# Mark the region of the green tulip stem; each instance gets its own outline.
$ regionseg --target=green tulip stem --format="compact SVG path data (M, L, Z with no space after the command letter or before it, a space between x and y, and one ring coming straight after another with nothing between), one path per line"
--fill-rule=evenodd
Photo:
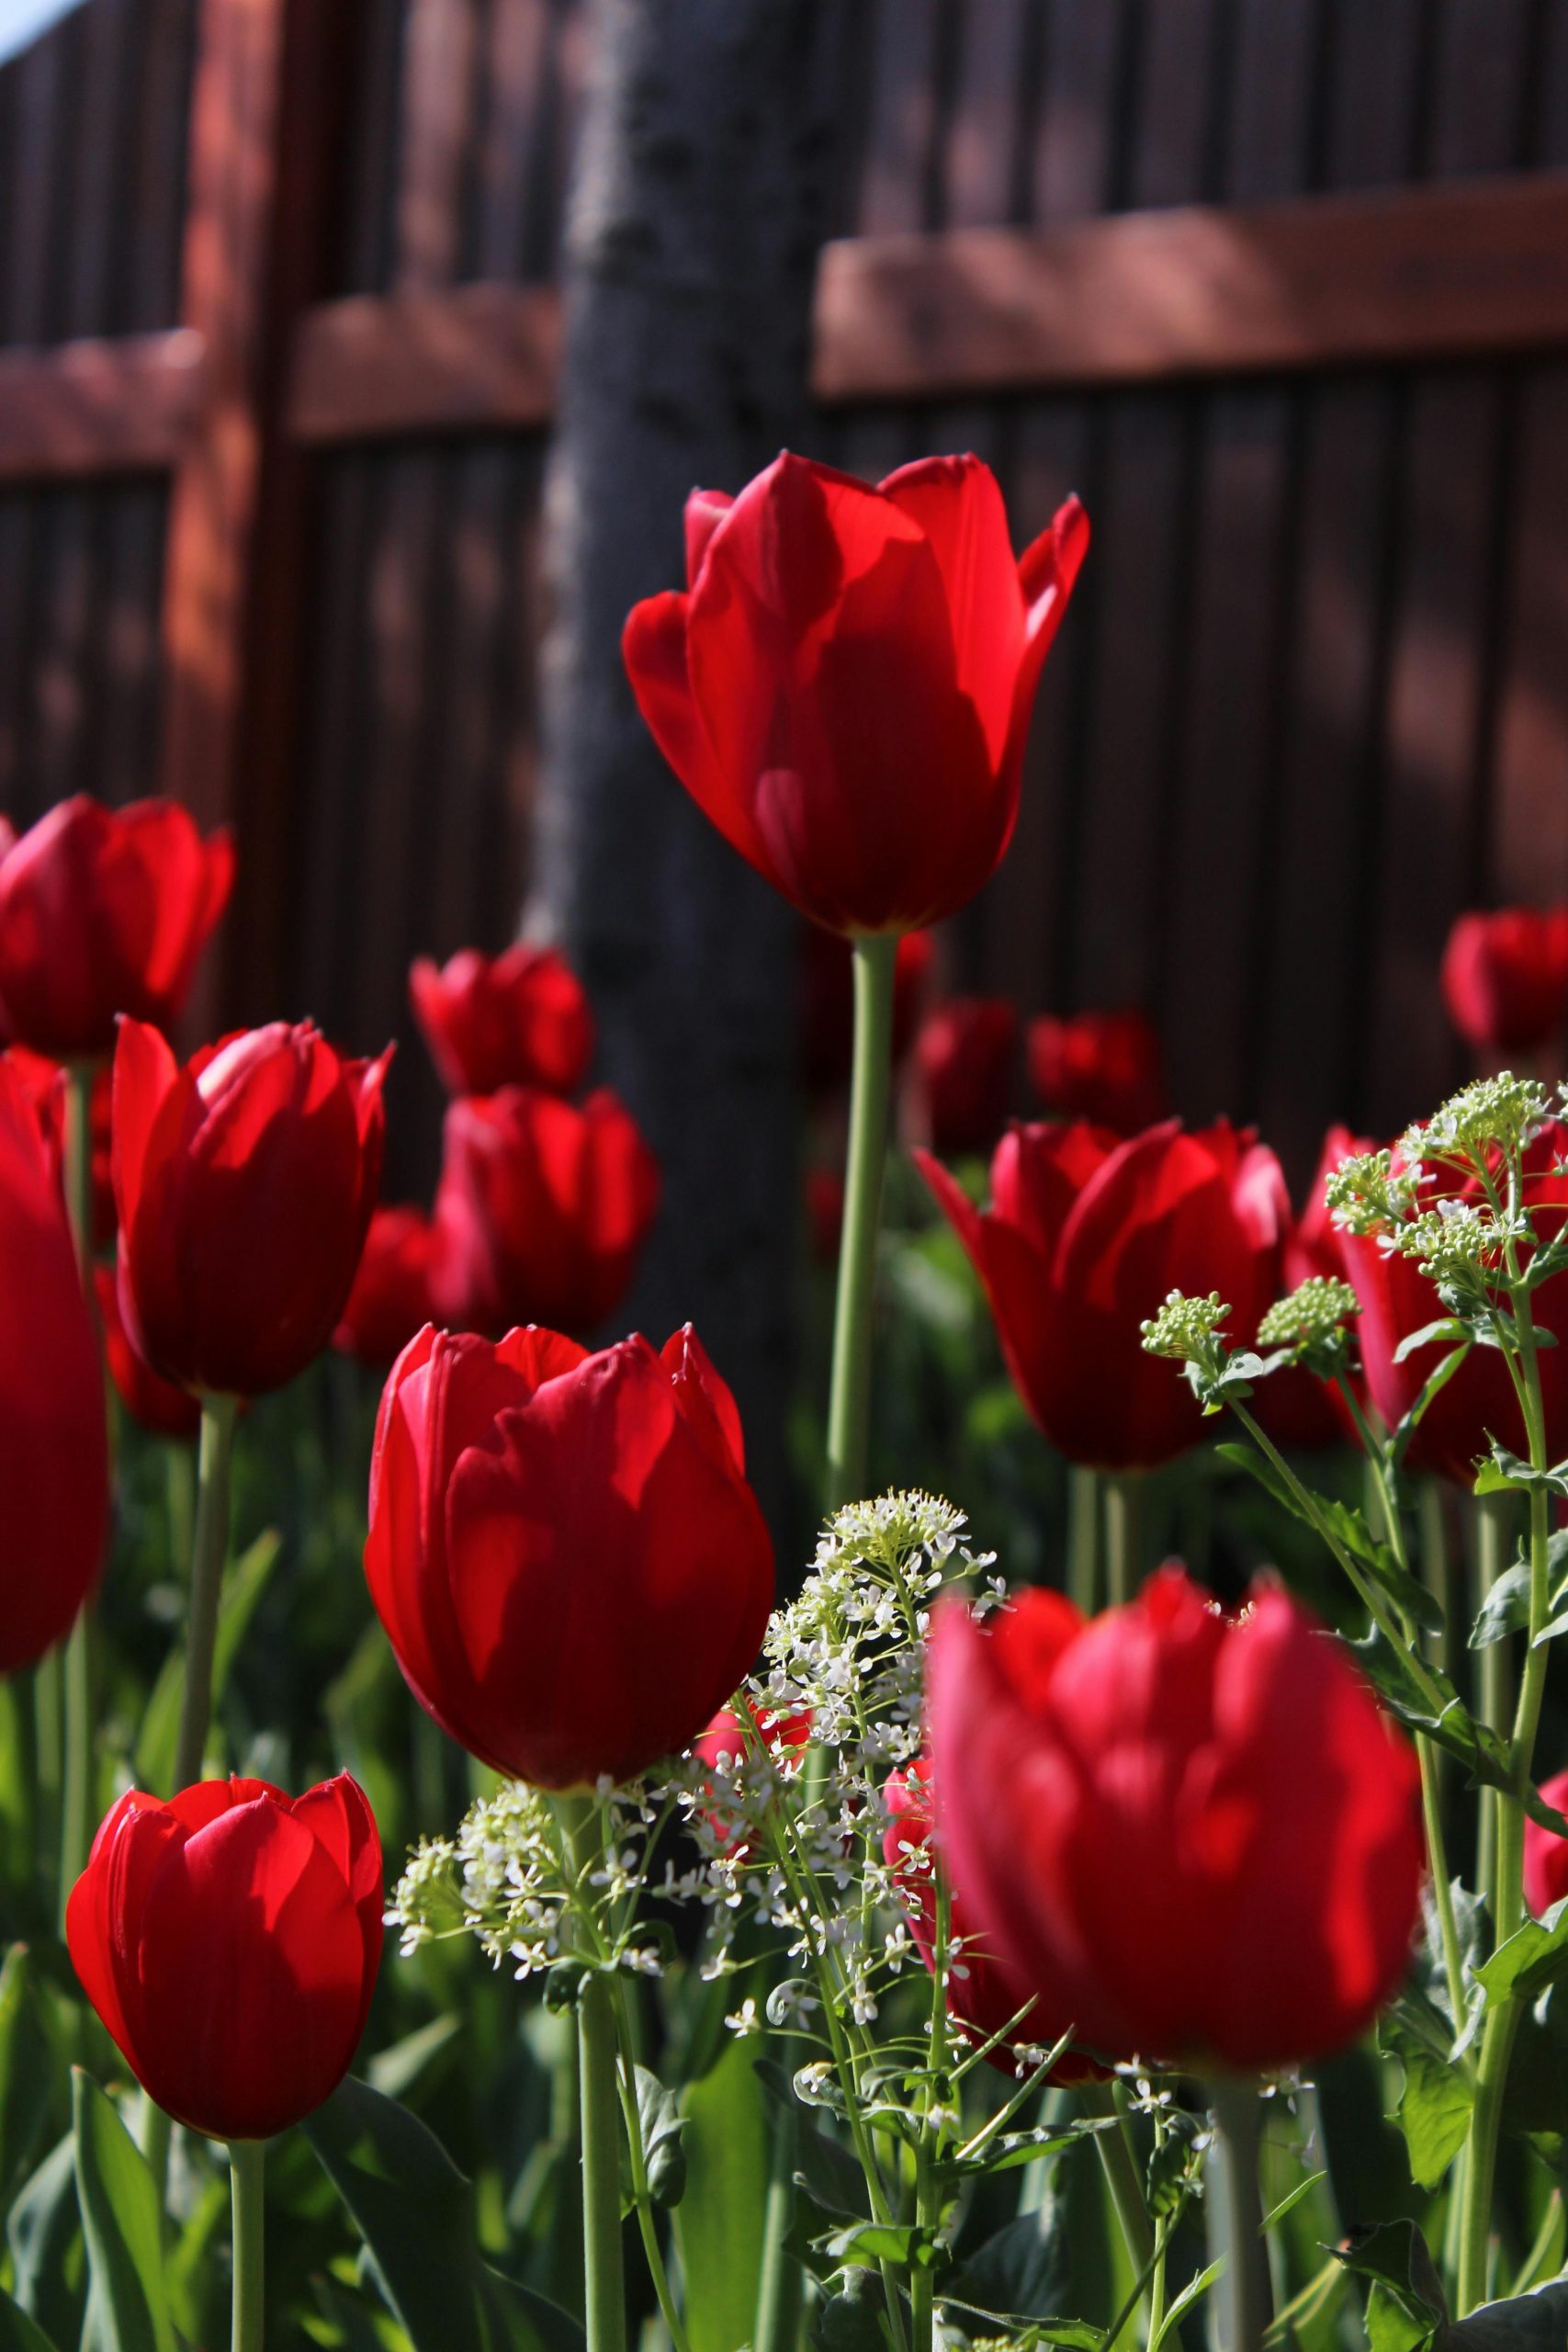
M792 2224L795 2200L795 2174L800 2160L794 2115L787 2111L775 2118L766 2204L754 2339L755 2352L796 2352L800 2335L804 2285L801 2265L784 2245Z
M1067 1595L1086 1617L1095 1613L1098 1598L1100 1476L1093 1469L1074 1464L1068 1467Z
M1502 1491L1476 1498L1475 1610L1477 1613L1507 1565L1517 1497ZM1505 1639L1490 1643L1481 1650L1479 1659L1479 1713L1483 1724L1500 1732L1507 1724L1511 1641ZM1477 1884L1489 1889L1494 1877L1500 1792L1485 1789L1481 1794Z
M238 1400L232 1396L203 1396L185 1669L174 1779L176 1792L200 1779L210 1724L213 1669L219 1612L229 1534L231 1459Z
M1152 2279L1156 2257L1156 2242L1141 2175L1124 2116L1110 2082L1088 2081L1078 2088L1085 2114L1103 2120L1111 2127L1095 2133L1094 2144L1134 2276L1141 2279Z
M66 1640L63 1670L63 1758L61 1778L61 1863L59 1898L62 1929L66 1902L85 1864L96 1824L93 1782L93 1692L91 1661L91 1604L85 1600ZM93 1066L77 1064L69 1069L65 1102L64 1166L67 1207L77 1263L94 1329L98 1328L92 1278L90 1102Z
M1134 1600L1143 1583L1143 1476L1137 1472L1120 1472L1104 1476L1108 1601L1112 1608Z
M1208 2086L1216 2129L1215 2151L1220 2178L1208 2183L1206 2198L1211 2260L1224 2260L1220 2333L1221 2352L1261 2352L1269 2299L1258 2169L1262 2119L1258 2083L1249 2078L1213 2077Z
M236 2141L230 2143L232 2225L232 2289L231 2352L263 2352L265 2308L265 2141Z
M854 1034L845 1204L839 1264L828 1432L827 1501L829 1510L863 1497L866 1478L872 1349L872 1316L892 1071L892 1033L897 935L858 937L854 942Z
M626 2352L626 2344L621 2225L616 2035L611 1990L602 1974L592 1972L583 1977L577 2007L581 2090L586 2352Z

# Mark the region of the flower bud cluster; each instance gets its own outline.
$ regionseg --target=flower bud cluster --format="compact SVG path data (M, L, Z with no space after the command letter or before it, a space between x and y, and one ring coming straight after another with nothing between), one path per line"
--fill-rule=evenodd
M1258 1338L1261 1347L1300 1350L1316 1346L1340 1333L1346 1322L1360 1314L1360 1304L1351 1285L1337 1278L1314 1275L1308 1278L1269 1309L1259 1324Z

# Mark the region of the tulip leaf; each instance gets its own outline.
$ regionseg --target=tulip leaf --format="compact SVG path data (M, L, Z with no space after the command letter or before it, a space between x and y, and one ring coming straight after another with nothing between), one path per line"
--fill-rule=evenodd
M38 2160L56 2088L46 2020L39 1996L33 1958L27 1945L13 1944L0 1968L0 2205L9 2208L11 2198Z
M231 1668L281 1550L281 1532L270 1528L261 1533L226 1574L215 1644L212 1687L214 1712L221 1699ZM185 1655L182 1645L166 1656L143 1713L135 1754L135 1769L139 1786L159 1792L169 1787L173 1780L184 1679Z
M966 2311L1009 2324L1049 2318L1058 2314L1068 2286L1068 2266L1065 2243L1065 2209L1055 2198L1047 2196L1037 2211L1024 2213L1003 2226L962 2259L959 2268L942 2287L942 2301L961 2304Z
M67 2133L33 2174L14 2201L6 2226L12 2260L12 2290L23 2310L59 2340L74 2342L81 2326L81 2299L77 2290L83 2264L73 2135Z
M477 2254L477 2225L473 2188L423 2122L367 2084L351 2076L301 2128L366 2242L372 2278L416 2352L582 2352L581 2329L569 2313L491 2268Z
M177 2342L169 2308L164 2271L161 2203L152 2172L106 2093L80 2068L72 2070L76 2179L86 2241L90 2276L90 2306L105 2352L176 2352Z
M1461 2321L1450 2324L1439 2335L1439 2352L1561 2352L1568 2330L1568 2281L1555 2280L1529 2292L1481 2306Z
M0 2352L57 2352L53 2343L6 2293L0 2290Z
M750 2340L756 2319L757 2282L761 2269L773 2145L769 2124L789 2151L794 2132L789 2118L769 2119L762 2089L745 2042L732 2038L713 2068L685 2089L682 2100L686 2188L672 2222L685 2290L685 2319L692 2352L729 2352Z
M671 2209L679 2205L686 2187L686 2160L682 2144L684 2123L675 2093L667 2089L649 2070L638 2064L635 2070L636 2100L648 2190L654 2202Z

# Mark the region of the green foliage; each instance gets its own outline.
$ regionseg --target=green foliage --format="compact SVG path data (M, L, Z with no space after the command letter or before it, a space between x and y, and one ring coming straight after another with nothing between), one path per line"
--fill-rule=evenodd
M151 2171L106 2094L81 2070L73 2075L73 2128L76 2181L86 2240L90 2278L89 2319L107 2352L178 2352L164 2267L160 2199Z

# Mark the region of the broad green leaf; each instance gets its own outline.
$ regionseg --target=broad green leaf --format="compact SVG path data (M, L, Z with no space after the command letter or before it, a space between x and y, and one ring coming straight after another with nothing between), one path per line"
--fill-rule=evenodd
M8 2208L12 2196L39 2159L48 2128L56 2086L46 2019L37 1991L35 1964L28 1946L18 1943L10 1948L0 1969L0 2207Z
M942 2285L942 2301L963 2304L968 2311L1010 2323L1052 2318L1058 2314L1068 2290L1068 2267L1063 2238L1066 2210L1055 2197L1047 2196L1037 2211L1024 2214L1003 2226L961 2260L959 2269Z
M1568 1496L1568 1476L1562 1466L1540 1471L1493 1439L1489 1458L1479 1466L1472 1489L1477 1496L1513 1491L1526 1492L1542 1488L1556 1496Z
M72 2070L76 2177L87 2246L92 2297L105 2352L176 2352L177 2342L169 2309L164 2278L160 2201L152 2172L106 2093L80 2068Z
M1494 2005L1513 1995L1533 2002L1544 1991L1568 1973L1568 1898L1551 1906L1541 1920L1529 1920L1476 1970L1477 1980Z
M751 2339L756 2315L756 2288L761 2267L773 2140L793 2130L790 2117L768 2115L762 2089L745 2042L732 2039L714 2066L682 2095L687 2189L672 2218L685 2293L685 2320L693 2352L734 2352Z
M57 2352L57 2348L44 2333L8 2295L0 2290L0 2352Z
M1399 2050L1405 2075L1398 2118L1409 2150L1412 2177L1422 2188L1435 2188L1444 2176L1464 2143L1472 2106L1471 2088L1463 2072L1418 2048L1406 2045Z
M1337 2256L1345 2267L1373 2281L1373 2293L1369 2299L1368 2325L1375 2343L1413 2345L1427 2341L1448 2320L1447 2299L1424 2236L1415 2222L1404 2219L1352 2233L1348 2245ZM1373 2309L1380 2293L1393 2309Z
M263 1532L226 1574L215 1644L212 1689L214 1714L223 1694L230 1669L277 1558L283 1539L276 1529ZM165 1658L144 1711L135 1753L135 1769L139 1786L155 1791L166 1790L173 1779L184 1678L184 1650L176 1647Z
M402 2099L462 2032L463 2018L453 2012L445 2012L370 2059L366 2075L372 2088L391 2099Z
M818 2242L835 2263L863 2265L889 2263L907 2268L934 2267L942 2256L931 2229L915 2223L858 2222Z
M1483 2305L1463 2320L1448 2325L1439 2337L1440 2352L1561 2352L1568 2334L1568 2281L1557 2280L1526 2294Z
M81 2326L81 2276L84 2267L75 2177L73 2136L68 2132L25 2184L7 2216L6 2234L13 2265L12 2290L21 2308L63 2345L74 2342Z
M365 2240L372 2278L418 2352L581 2352L581 2332L568 2314L492 2270L479 2257L473 2189L427 2127L398 2104L352 2076L301 2128Z
M1529 1621L1531 1581L1529 1561L1518 1561L1500 1575L1486 1596L1473 1625L1468 1646L1478 1651L1528 1626Z

